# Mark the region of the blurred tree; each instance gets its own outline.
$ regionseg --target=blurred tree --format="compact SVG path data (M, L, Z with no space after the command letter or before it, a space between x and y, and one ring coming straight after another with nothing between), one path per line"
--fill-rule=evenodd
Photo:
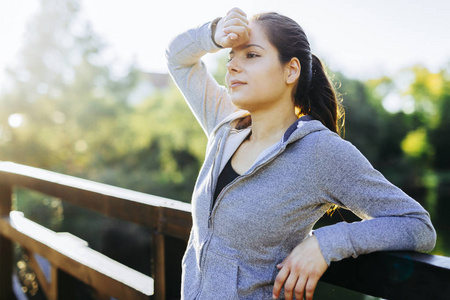
M103 46L101 41L92 31L88 23L80 18L78 1L70 0L63 1L49 0L42 0L39 12L29 24L19 65L8 71L11 85L8 93L0 98L1 112L1 137L0 158L76 175L81 174L96 159L108 157L109 144L112 133L121 131L122 123L116 121L130 112L126 104L126 96L136 83L137 70L132 66L128 67L127 77L117 78L102 57ZM8 127L7 119L14 114L24 121L16 128ZM88 151L99 155L95 157L88 156Z

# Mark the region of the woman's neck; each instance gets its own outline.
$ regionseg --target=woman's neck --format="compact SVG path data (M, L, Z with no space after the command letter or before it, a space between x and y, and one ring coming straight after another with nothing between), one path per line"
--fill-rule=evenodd
M274 110L262 112L255 112L251 113L252 121L252 133L250 139L251 142L272 144L281 139L281 138L285 132L298 118L295 113L294 109L290 110L283 109L279 109L274 111Z

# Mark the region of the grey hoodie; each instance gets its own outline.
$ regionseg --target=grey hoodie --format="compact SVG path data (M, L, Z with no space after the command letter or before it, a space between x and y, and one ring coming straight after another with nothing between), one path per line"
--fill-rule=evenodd
M187 100L190 107L209 138L205 160L198 177L192 199L193 225L187 249L182 262L182 299L271 299L274 280L278 272L276 267L291 251L296 246L310 234L314 225L333 203L351 210L365 221L350 223L340 223L315 230L321 251L327 263L366 253L383 250L406 250L429 251L434 247L436 235L428 214L418 203L385 179L364 157L354 146L326 128L322 123L309 117L300 118L286 132L280 141L262 153L251 168L224 188L212 207L212 200L218 176L225 164L252 128L236 129L236 124L249 113L234 108L226 89L218 84L207 71L200 58L208 52L214 52L220 49L212 42L210 23L180 34L172 41L167 51L168 67L173 78Z

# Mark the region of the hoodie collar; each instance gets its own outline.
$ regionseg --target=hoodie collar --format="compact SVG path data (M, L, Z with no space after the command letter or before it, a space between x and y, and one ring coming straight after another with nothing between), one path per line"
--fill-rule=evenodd
M321 122L316 120L312 116L306 115L296 120L286 131L282 139L282 143L289 143L298 140L311 133L316 131L327 130L327 129Z
M305 115L296 120L286 131L283 136L282 143L286 142L292 134L299 126L300 122L304 122L313 120L313 118L311 116L307 115Z

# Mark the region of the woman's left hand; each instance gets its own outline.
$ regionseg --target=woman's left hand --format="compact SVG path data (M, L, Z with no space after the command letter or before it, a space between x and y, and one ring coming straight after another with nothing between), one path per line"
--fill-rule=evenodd
M279 297L281 290L284 284L284 294L286 300L293 300L293 294L295 294L296 299L303 299L304 293L306 300L312 300L314 291L319 280L328 267L328 266L322 254L316 237L313 235L306 239L296 247L293 250L285 260L277 266L280 270L275 280L273 291L273 298L276 299Z

